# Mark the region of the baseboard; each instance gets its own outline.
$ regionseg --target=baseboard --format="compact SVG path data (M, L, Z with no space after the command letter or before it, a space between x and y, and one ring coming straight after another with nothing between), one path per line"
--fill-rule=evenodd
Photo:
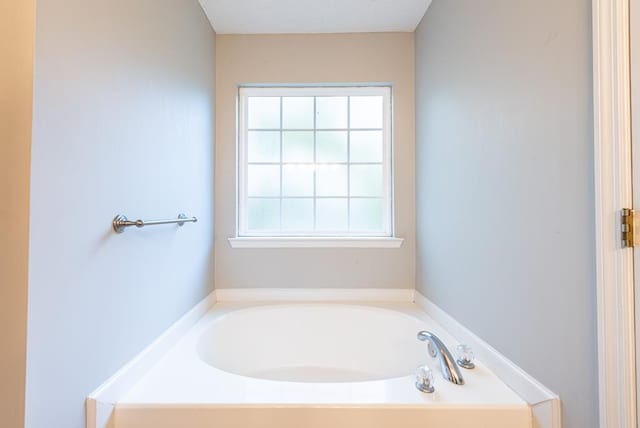
M531 406L534 421L533 428L561 428L561 408L559 396L547 388L456 320L416 290L415 295L415 303L459 341L472 347L477 357L506 384L519 395Z
M113 424L113 411L117 400L145 375L150 368L154 366L165 353L216 303L216 293L212 292L188 312L184 315L133 359L119 370L86 398L86 428L110 428Z
M294 288L278 289L270 288L266 289L250 288L245 289L235 288L228 288L226 289L216 289L216 299L220 302L239 302L243 301L268 302L278 301L291 302L307 302L311 301L322 302L413 302L415 289L347 289L343 288L311 289Z

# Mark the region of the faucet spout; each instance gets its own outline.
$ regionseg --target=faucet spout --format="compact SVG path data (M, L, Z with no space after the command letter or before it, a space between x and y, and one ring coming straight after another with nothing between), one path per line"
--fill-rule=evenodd
M442 341L434 334L428 331L420 331L417 336L419 340L428 342L430 354L438 359L440 364L443 377L447 380L458 385L463 385L464 381L463 377L454 359L449 351Z

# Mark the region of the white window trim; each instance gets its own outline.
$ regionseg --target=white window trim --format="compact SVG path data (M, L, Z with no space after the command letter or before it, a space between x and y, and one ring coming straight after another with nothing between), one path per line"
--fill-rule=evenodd
M387 84L373 85L353 85L326 86L320 85L270 86L241 85L238 89L238 101L237 194L236 237L228 239L233 248L302 248L325 247L370 248L399 248L404 240L395 237L393 183L393 171L392 86ZM247 106L246 98L250 96L351 96L360 94L367 95L382 95L384 102L384 119L383 163L384 187L383 202L385 206L384 220L385 228L383 233L338 232L331 234L316 232L296 234L277 231L271 232L249 233L247 226L247 168L248 164L246 132Z
M404 241L402 238L386 237L240 237L236 238L227 238L232 248L400 248Z

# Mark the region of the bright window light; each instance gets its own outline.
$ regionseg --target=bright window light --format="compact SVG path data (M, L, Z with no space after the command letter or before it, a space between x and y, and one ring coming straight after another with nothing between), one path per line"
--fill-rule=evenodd
M255 237L312 236L333 237L371 236L376 237L389 237L393 235L391 112L391 90L390 86L326 87L247 87L239 88L238 209L238 236Z

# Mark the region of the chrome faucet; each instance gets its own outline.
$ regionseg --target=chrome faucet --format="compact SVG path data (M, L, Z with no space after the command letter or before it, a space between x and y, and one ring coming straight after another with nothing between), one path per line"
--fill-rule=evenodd
M447 380L455 384L460 385L464 385L464 380L460 371L455 361L447 348L441 340L434 334L428 331L420 331L417 336L419 340L428 342L428 349L431 356L439 360L443 377Z

